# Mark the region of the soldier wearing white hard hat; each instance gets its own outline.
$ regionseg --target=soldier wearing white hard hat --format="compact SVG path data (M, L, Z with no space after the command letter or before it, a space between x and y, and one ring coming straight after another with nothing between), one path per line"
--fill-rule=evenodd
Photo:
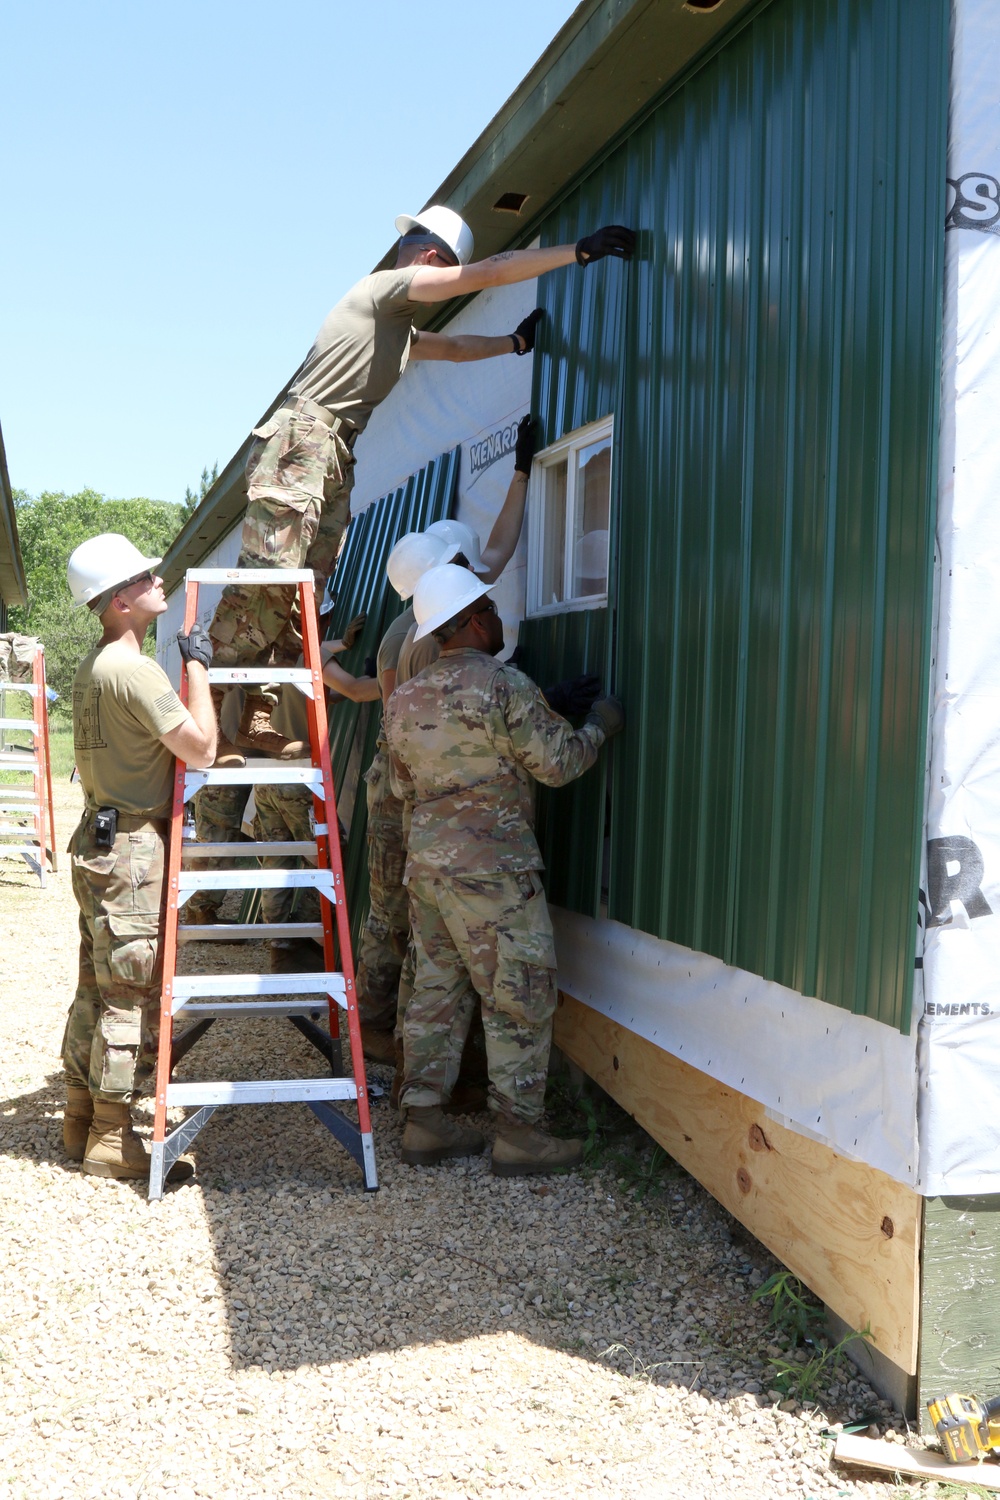
M238 565L313 569L320 598L333 567L349 519L355 443L377 405L391 392L409 360L464 362L532 351L541 310L537 308L510 333L498 335L449 335L416 329L413 321L422 304L437 304L491 287L531 280L575 261L583 266L607 256L631 257L635 234L622 226L607 226L571 245L507 252L472 263L473 235L456 211L438 204L395 220L400 237L394 268L367 275L331 310L291 385L287 400L255 433L247 464L248 501ZM226 589L209 630L218 664L228 666L292 665L301 650L301 634L293 610L294 588L282 585L245 589L233 584ZM240 763L239 745L279 756L290 754L282 736L272 729L269 716L278 696L267 686L248 695L235 746L220 737L219 764Z
M73 889L80 911L79 981L67 1021L62 1050L68 1088L63 1131L65 1152L90 1176L147 1179L150 1159L133 1131L130 1110L140 1055L151 1048L159 1014L162 932L165 909L165 838L171 806L175 755L197 770L213 764L217 730L206 676L212 650L201 626L177 638L188 667L189 707L183 706L161 667L141 650L148 627L167 609L162 580L153 571L161 559L146 557L124 536L107 532L82 543L69 558L66 577L75 605L86 606L101 619L102 637L80 664L73 683L74 751L86 805L70 843ZM191 1175L191 1165L181 1160L170 1170L175 1181Z

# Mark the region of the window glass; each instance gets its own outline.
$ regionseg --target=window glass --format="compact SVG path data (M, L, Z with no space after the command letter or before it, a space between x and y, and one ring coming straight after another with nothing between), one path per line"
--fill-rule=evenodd
M544 515L542 543L541 593L539 604L544 607L563 602L565 595L566 502L567 496L567 462L565 458L544 467Z
M572 597L579 598L607 593L609 536L611 437L607 436L576 451L575 517L573 547L573 578Z
M578 608L597 608L606 601L608 588L610 509L613 419L607 416L558 439L551 448L536 455L529 484L528 527L527 612L531 616Z

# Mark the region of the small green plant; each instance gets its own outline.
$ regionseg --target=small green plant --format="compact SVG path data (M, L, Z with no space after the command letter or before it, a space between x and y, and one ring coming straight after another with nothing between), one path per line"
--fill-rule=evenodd
M774 1372L774 1386L786 1396L803 1403L813 1400L821 1383L847 1362L846 1348L856 1339L873 1340L869 1324L859 1331L850 1331L834 1344L828 1340L822 1308L809 1295L797 1277L786 1270L772 1274L752 1295L752 1302L771 1298L768 1327L787 1340L790 1353L771 1357L769 1361Z
M771 1298L767 1327L788 1337L794 1346L812 1338L823 1330L822 1314L818 1305L807 1297L801 1282L788 1270L773 1273L752 1295L751 1301L756 1302Z

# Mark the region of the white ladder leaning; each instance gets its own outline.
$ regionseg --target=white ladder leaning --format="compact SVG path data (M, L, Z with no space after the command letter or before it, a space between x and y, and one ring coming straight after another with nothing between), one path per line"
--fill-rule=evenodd
M38 876L42 888L46 888L48 861L57 872L47 696L43 646L38 642L32 658L32 682L19 682L0 678L0 762L0 769L32 779L0 785L0 858L23 859ZM7 716L7 695L12 693L29 695L32 701L30 718ZM32 736L31 747L19 745L8 747L3 743L9 730L26 731Z
M374 1191L378 1184L355 991L353 963L329 747L312 571L280 569L190 569L186 575L185 631L197 618L199 584L296 585L300 604L304 666L300 668L209 668L210 685L279 683L306 690L311 766L285 766L279 761L258 760L240 769L191 770L177 762L167 874L167 902L160 1026L149 1198L160 1198L166 1173L220 1105L304 1102L360 1165L366 1190ZM318 1049L330 1067L330 1077L173 1083L172 1067L215 1020L265 1017L286 1018ZM184 838L184 805L202 785L299 784L313 792L315 841L200 844ZM249 938L321 938L324 973L176 975L178 945L193 941ZM180 915L184 903L197 890L313 887L320 899L321 922L185 925ZM317 867L292 870L185 869L185 860L249 855L314 857ZM351 1058L351 1073L343 1073L338 1011L346 1012ZM168 1134L166 1114L175 1105L193 1111ZM172 1024L179 1015L194 1023L175 1041ZM357 1104L357 1124L336 1106L348 1102ZM182 673L181 697L186 701L187 681Z

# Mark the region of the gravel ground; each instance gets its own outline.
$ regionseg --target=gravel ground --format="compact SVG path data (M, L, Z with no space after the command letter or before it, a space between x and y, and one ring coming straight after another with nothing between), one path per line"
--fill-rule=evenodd
M43 893L28 872L0 865L0 1141L0 1497L88 1500L252 1500L342 1496L386 1497L629 1496L629 1500L934 1494L935 1486L881 1484L832 1466L828 1426L862 1417L903 1438L906 1428L861 1380L840 1372L808 1408L779 1400L768 1361L782 1352L753 1293L775 1264L697 1184L673 1166L656 1174L644 1137L625 1134L600 1168L532 1183L492 1179L487 1159L409 1170L398 1163L399 1125L383 1099L373 1105L381 1192L364 1194L356 1167L303 1106L220 1110L194 1145L198 1177L151 1206L135 1185L86 1178L61 1156L59 1040L74 977L76 915L66 868ZM320 1059L285 1022L218 1025L181 1065L178 1076L279 1076L321 1072ZM77 816L78 792L63 783L57 792L61 848ZM238 968L253 968L262 948L233 949ZM139 1121L151 1125L151 1104L142 1101ZM653 1180L654 1190L639 1198L635 1183Z

